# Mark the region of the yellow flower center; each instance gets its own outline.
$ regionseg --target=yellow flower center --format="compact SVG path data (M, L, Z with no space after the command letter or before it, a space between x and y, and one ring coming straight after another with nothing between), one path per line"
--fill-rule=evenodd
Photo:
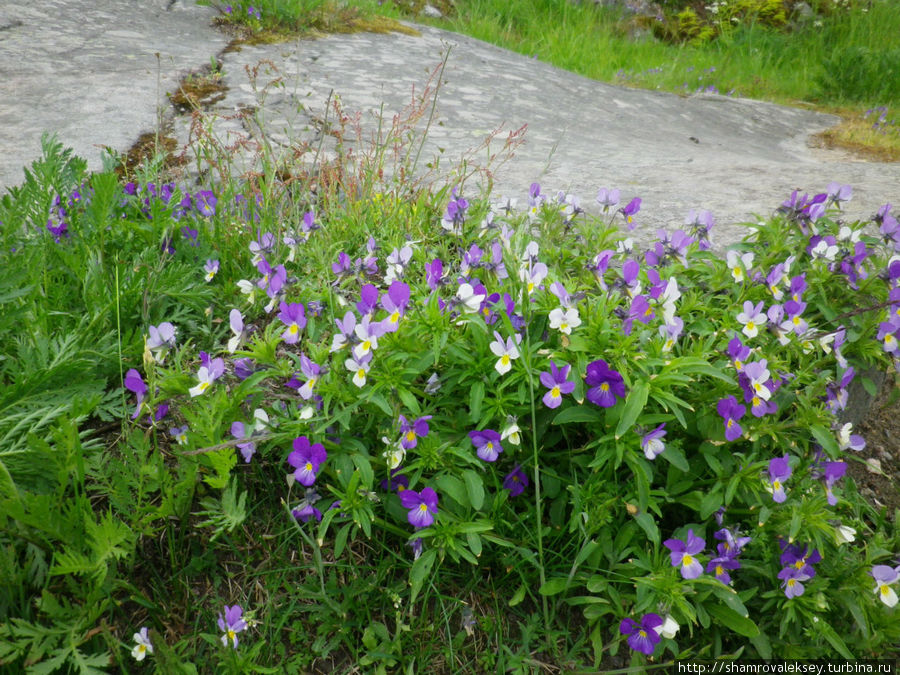
M204 381L199 384L199 388L201 392L205 392L211 384L207 381Z
M510 361L510 358L508 354L504 354L501 358L501 362L503 366L509 365Z
M371 346L371 340L365 340L362 344L362 348L364 352L368 352L370 350Z
M559 386L554 386L551 390L551 397L555 398L559 398L560 396L560 391Z
M880 591L882 595L886 596L889 595L891 590L889 586L883 583L880 587Z
M309 462L307 462L304 467L305 471L309 472L313 471L313 467L311 463Z
M773 483L773 487L776 491L777 490L781 489L781 485L780 481L776 480ZM798 561L795 565L799 568L803 566L802 565L801 561Z
M746 329L749 330L755 330L755 324L753 321L749 321L746 325Z
M689 554L684 554L682 560L682 566L688 566L692 565L694 561L691 555Z
M411 430L406 433L406 437L407 441L411 442L415 440L416 436L415 431Z
M488 441L485 447L487 448L487 450L492 452L494 448L493 445L494 444L490 441Z
M787 586L791 588L796 584L796 580L792 578L787 580Z
M291 335L296 335L298 332L299 328L297 324L296 323L292 323L289 328L288 330Z
M720 565L716 565L716 576L720 576L724 574L724 570L722 566Z
M421 503L418 508L420 512L426 512L428 509L427 505L425 503Z
M605 393L609 391L609 387L608 383L603 382L600 386L600 390Z
M400 316L398 311L394 311L390 316L390 322L392 323L396 323L400 320L399 319Z

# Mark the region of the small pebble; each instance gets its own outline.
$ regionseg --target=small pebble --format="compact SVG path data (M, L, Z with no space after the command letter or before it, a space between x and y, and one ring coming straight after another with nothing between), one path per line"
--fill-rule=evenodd
M867 469L870 473L878 474L883 473L880 460L876 458L870 458L866 459Z

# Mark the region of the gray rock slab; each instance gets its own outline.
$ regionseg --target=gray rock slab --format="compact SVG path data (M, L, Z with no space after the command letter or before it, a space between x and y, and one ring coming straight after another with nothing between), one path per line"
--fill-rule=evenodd
M546 192L576 193L590 210L598 187L619 188L624 200L639 195L644 202L635 233L644 240L658 228L679 226L690 209L708 208L718 218L717 245L738 240L746 231L738 224L768 213L794 189L817 192L833 181L852 184L855 192L847 216L866 218L885 202L900 202L900 165L859 161L846 153L810 148L808 137L838 121L832 116L749 100L710 95L687 97L602 84L473 39L419 25L420 36L381 34L338 35L268 46L249 46L222 55L228 95L206 112L209 131L227 144L260 137L255 123L262 121L273 151L288 159L303 141L334 152L332 139L321 132L329 96L339 95L346 113L360 112L361 137L368 138L408 106L450 49L419 169L437 155L444 171L466 156L472 166L501 151L505 132L528 126L515 158L494 171L494 192L523 199L531 182L539 181ZM204 66L229 40L210 24L216 10L185 0L104 0L36 0L27 4L0 0L0 190L22 181L22 168L40 155L39 135L50 130L97 169L103 145L125 152L141 133L157 128L161 105L173 120L178 137L188 142L189 117L175 115L165 98L185 73ZM261 102L246 72L262 62L271 63L259 70L258 86L277 75L282 83ZM258 110L254 121L234 116L241 108ZM475 149L496 129L502 129L487 149ZM243 156L236 165L252 169L253 157ZM426 110L416 129L423 130L431 110Z
M423 156L429 159L440 151L445 167L460 159L495 129L513 130L527 124L525 140L514 157L494 174L495 193L524 198L532 181L540 182L545 192L561 190L580 196L584 207L596 209L594 199L599 187L620 188L624 200L638 195L644 200L636 232L642 240L659 226L679 227L690 209L710 209L719 223L715 240L718 247L740 239L747 229L736 225L768 214L795 189L817 193L833 180L854 186L854 197L847 207L848 217L869 218L883 203L900 201L900 164L863 162L844 152L810 148L810 136L838 122L834 116L747 99L705 94L688 97L603 84L473 39L425 26L416 26L422 36L370 34L330 36L277 45L249 46L223 56L228 95L209 112L225 118L241 107L257 108L274 148L289 156L290 147L303 139L314 144L329 95L339 95L345 112L360 112L364 139L372 136L382 118L382 127L411 103L413 91L421 92L446 50L450 50ZM266 60L275 70L262 69L256 88L277 75L283 83L261 102L254 92L246 71ZM251 135L252 125L232 118L213 127L223 143ZM491 153L501 149L502 133L491 143ZM470 159L484 161L484 150ZM427 114L417 125L424 130Z
M182 75L207 62L228 43L228 38L210 24L216 10L196 5L192 0L31 0L27 2L0 0L0 193L24 180L22 169L41 155L40 139L43 132L56 132L61 142L86 159L93 170L101 167L101 147L106 146L125 153L143 132L156 130L158 107L169 108L165 93L174 90Z

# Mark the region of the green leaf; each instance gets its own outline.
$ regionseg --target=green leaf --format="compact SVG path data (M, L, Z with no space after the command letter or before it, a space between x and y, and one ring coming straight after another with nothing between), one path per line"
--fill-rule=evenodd
M734 610L727 606L718 604L706 603L704 606L708 613L728 628L745 637L750 638L757 637L760 633L759 628L751 619L742 616Z
M474 509L478 510L482 507L484 500L484 490L483 481L480 475L473 470L470 469L463 472L463 476L468 494L469 502Z
M855 659L854 655L849 649L846 644L835 631L832 626L820 618L816 625L819 629L825 638L840 655L847 659Z
M462 482L455 477L448 474L443 474L433 479L441 494L447 495L463 507L470 506L467 496L466 490Z
M556 577L546 581L539 589L539 594L546 596L551 596L556 595L564 591L570 583L568 577Z
M717 492L710 492L705 495L700 504L700 518L705 520L722 506L722 496Z
M644 512L636 515L635 520L637 523L646 534L649 540L658 546L660 542L660 537L659 530L652 515L648 513Z
M770 641L768 637L765 633L761 633L757 637L751 638L751 642L759 654L762 659L770 659L773 657L773 653Z
M398 388L397 391L398 396L406 408L411 411L414 415L419 416L421 412L421 409L418 401L414 395L409 390L402 388Z
M816 440L826 451L832 457L838 457L840 454L840 449L835 438L833 433L821 425L811 425L810 432Z
M508 602L508 607L514 607L522 602L525 596L526 590L526 586L522 583L513 595Z
M617 440L623 436L634 424L646 404L650 388L649 382L643 380L636 383L633 387L631 392L627 396L623 412L615 431L615 436Z
M410 572L410 605L414 603L424 582L429 575L434 564L437 552L434 548L429 548L414 562Z
M569 407L559 412L552 421L552 425L558 425L576 423L594 423L602 421L603 417L603 412L595 406L589 406L582 405Z
M878 393L878 390L874 382L870 378L866 377L862 377L861 380L863 387L869 396L876 397Z
M466 537L469 548L476 557L480 557L482 552L482 544L481 539L477 533L471 532L466 533Z
M362 485L366 490L371 489L374 482L374 473L369 458L361 454L355 453L352 457L353 462L360 474Z
M475 382L470 390L469 403L470 412L469 417L472 422L477 422L481 415L481 409L484 396L484 382Z
M689 464L682 450L678 448L667 446L661 455L662 457L684 473L688 473L690 469Z
M736 592L732 589L723 585L717 580L714 582L719 585L712 587L713 593L724 603L742 617L749 618L749 613L746 607Z
M388 417L393 418L394 416L393 412L384 397L373 389L368 397L368 401L372 402L382 410Z

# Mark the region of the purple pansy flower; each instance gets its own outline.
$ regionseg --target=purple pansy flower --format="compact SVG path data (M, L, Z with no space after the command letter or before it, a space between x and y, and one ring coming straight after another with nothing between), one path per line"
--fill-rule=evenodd
M305 495L298 504L291 511L294 518L304 523L313 518L319 523L322 519L322 513L315 505L320 499L318 492L313 488L307 488ZM339 505L339 501L334 503ZM333 504L332 508L336 508Z
M875 593L884 604L889 607L894 607L898 601L898 597L895 591L888 585L897 582L900 578L900 574L896 568L885 565L874 565L870 573L873 578L876 582Z
M729 572L731 570L739 569L741 566L739 561L732 557L726 555L713 558L707 563L706 572L711 573L721 582L728 586L731 582L731 578Z
M124 387L136 395L137 399L136 409L131 419L135 419L140 415L142 402L148 391L148 386L143 380L141 374L137 370L132 368L127 371L124 380Z
M571 366L566 364L561 368L557 367L554 361L550 361L551 371L549 372L545 371L540 373L540 380L543 386L547 387L548 391L543 398L543 402L548 408L555 409L561 405L562 395L571 393L575 388L575 383L567 379Z
M499 433L490 429L486 429L481 431L472 431L468 433L469 437L476 449L478 457L487 462L494 462L503 451L501 443L501 437Z
M511 498L521 495L524 491L525 487L529 487L529 479L522 469L520 465L516 464L514 468L504 479L503 484L503 488L509 490Z
M224 375L225 369L224 358L219 358L211 359L205 351L201 351L200 356L201 366L198 371L198 384L190 389L189 393L192 398L202 394L219 378Z
M400 500L403 507L409 510L408 517L408 522L417 529L428 527L434 522L434 517L438 512L438 496L432 488L426 487L420 493L413 490L403 490L400 494Z
M769 461L768 472L769 481L773 494L773 500L778 503L783 503L786 499L786 495L783 484L792 474L792 470L789 464L789 455L786 454L781 457L776 457Z
M148 329L149 336L146 341L146 346L150 351L156 361L162 362L169 350L174 349L176 342L176 330L173 324L169 322L163 322L156 326L150 325Z
M306 325L305 309L303 303L291 303L281 302L278 317L286 327L285 331L281 334L286 344L296 344L300 338L300 333Z
M740 437L743 432L741 427L739 421L746 411L746 407L738 403L734 396L729 396L718 401L717 406L717 412L722 417L725 427L725 438L729 441L733 441Z
M788 567L783 569L778 573L777 577L783 580L783 586L786 597L790 599L804 594L805 588L802 582L811 579L808 575L792 567Z
M244 631L248 626L247 622L242 618L242 609L238 604L231 607L224 605L224 618L221 612L218 616L218 623L219 629L224 632L221 638L222 644L227 647L230 643L233 648L237 648L238 642L237 633Z
M381 305L390 315L382 322L385 332L395 332L398 330L400 318L404 316L410 299L410 287L405 283L398 280L392 283L389 288L387 293L381 298Z
M833 506L837 504L837 499L832 490L835 483L843 477L846 471L847 467L846 463L842 461L827 461L825 464L825 470L824 474L827 499L829 505Z
M428 415L418 418L413 422L409 422L403 414L399 415L401 437L400 442L401 446L405 449L411 449L415 448L419 437L426 437L429 432L429 427L428 422L433 416Z
M648 655L652 655L656 645L661 639L659 631L665 621L658 614L650 613L644 616L639 624L630 618L626 618L621 621L619 629L621 634L626 636L629 647L635 651Z
M306 487L312 486L316 479L320 466L327 460L327 452L321 443L310 444L309 439L305 436L294 438L293 445L294 449L288 457L288 463L295 468L293 475L298 482Z
M642 202L641 197L635 197L624 207L618 210L622 213L629 230L633 230L637 225L633 223L634 217L640 210Z
M662 423L653 430L643 435L640 442L643 451L647 459L653 460L665 450L665 444L661 439L666 435L665 426L666 423Z
M800 546L796 544L789 544L779 539L779 545L782 550L780 558L780 563L786 567L790 567L803 573L808 578L813 578L816 574L813 565L821 561L822 557L816 548L809 551L808 545Z
M670 549L671 562L673 567L680 567L682 577L686 579L695 579L703 572L703 567L695 556L705 548L705 541L694 534L690 528L685 541L672 538L663 542L664 546Z
M615 405L617 398L625 398L626 392L623 378L619 372L611 369L605 360L599 359L587 364L585 381L589 388L585 397L592 403L601 407L611 407Z

